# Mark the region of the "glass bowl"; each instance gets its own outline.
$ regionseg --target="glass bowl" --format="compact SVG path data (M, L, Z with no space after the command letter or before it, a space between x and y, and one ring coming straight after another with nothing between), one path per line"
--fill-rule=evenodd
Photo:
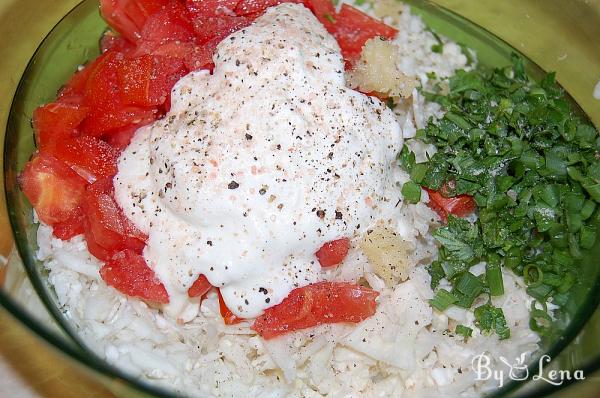
M17 187L16 176L35 149L31 124L31 114L36 107L55 98L57 90L71 76L78 66L98 55L98 39L107 26L98 13L97 0L86 0L77 6L58 23L41 44L31 60L20 82L11 107L5 139L4 164L5 186L10 220L19 256L15 256L4 271L3 286L0 290L0 303L31 330L92 374L118 396L146 396L173 397L177 395L134 378L108 364L95 354L79 339L75 330L58 308L55 294L46 281L46 273L36 258L36 226L33 222L31 206ZM600 241L581 262L581 282L561 316L555 323L554 333L544 338L542 351L554 360L545 369L581 370L589 376L600 367L600 346L597 342L600 314L596 310L600 301L600 271L596 259L600 257ZM409 2L414 12L421 15L432 29L477 52L479 63L487 66L508 65L513 48L484 29L445 9L428 2L415 0ZM503 387L492 393L491 397L537 397L547 395L576 381L572 378L557 386L538 380L523 382L510 381ZM529 74L539 78L543 73L542 69L527 59L526 65ZM538 373L538 360L531 363L530 377ZM28 291L25 287L32 286L36 294L23 294ZM19 257L27 276L22 278ZM582 111L574 100L572 105L583 115ZM585 323L593 316L592 321L584 328Z

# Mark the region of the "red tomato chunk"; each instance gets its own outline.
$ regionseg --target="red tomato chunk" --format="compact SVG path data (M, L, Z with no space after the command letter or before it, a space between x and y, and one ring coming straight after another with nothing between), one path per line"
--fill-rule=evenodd
M103 280L110 286L129 296L139 298L146 301L163 304L169 303L169 296L164 286L157 278L153 270L149 268L142 256L130 250L126 250L118 253L101 268L100 273Z
M265 339L270 339L286 333L328 323L338 323L342 322L357 323L373 315L376 310L376 299L379 293L367 288L354 284L342 282L322 282L295 289L282 302L271 308L267 309L263 315L257 318L252 328Z
M221 315L226 325L232 325L237 324L245 320L238 317L229 309L225 303L220 290L218 290L218 297Z
M329 242L323 245L316 254L320 264L323 267L330 267L335 266L341 263L345 258L348 252L349 248L349 239L344 238Z
M40 220L47 224L52 226L71 219L79 213L85 191L86 181L65 164L52 156L41 152L28 162L18 179L21 188L35 209Z
M188 296L193 298L194 297L199 297L203 296L213 287L208 280L204 275L200 275L196 281L192 285L188 290Z
M77 134L76 130L86 117L88 108L80 103L61 101L57 101L40 107L35 110L33 116L33 123L36 134L36 140L39 148L43 148L51 142L60 142L65 139L72 138Z
M78 174L88 182L92 183L99 179L113 177L117 171L117 165L118 153L115 149L105 142L97 138L88 136L81 136L81 137L66 139L61 142L54 141L47 146L44 152L52 155L70 166L72 170Z
M111 179L100 180L89 187L85 195L84 210L87 219L85 231L88 248L93 255L102 260L110 260L115 253L127 249L131 250L136 253L142 253L147 237L132 224L123 213L114 199L114 193Z
M426 188L429 195L429 207L436 212L444 223L447 223L448 213L460 217L465 217L473 213L476 208L476 204L472 196L466 195L460 195L453 197L446 198L439 192L431 190Z

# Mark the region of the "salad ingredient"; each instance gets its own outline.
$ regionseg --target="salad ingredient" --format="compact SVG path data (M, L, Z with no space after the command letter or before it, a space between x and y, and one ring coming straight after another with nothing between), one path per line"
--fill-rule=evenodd
M52 156L44 153L40 153L27 163L19 177L19 183L22 190L36 210L39 219L50 226L65 222L69 222L80 214L80 208L85 191L86 182L76 173L63 163Z
M448 215L451 214L460 217L465 217L475 212L476 208L476 203L472 196L463 194L450 197L446 197L440 192L429 189L426 189L429 196L429 200L428 204L440 217L443 223L447 223Z
M225 302L221 293L220 289L218 289L218 296L220 313L223 320L226 325L234 325L244 321L244 319L237 317L227 306Z
M418 132L416 137L437 146L437 153L424 163L416 164L407 149L400 155L403 165L410 170L413 180L427 187L433 206L443 219L445 213L452 213L450 206L462 213L472 208L470 196L474 198L479 214L474 224L449 217L448 224L434 233L441 245L439 260L431 265L432 286L436 287L443 277L450 281L458 304L468 308L479 293L498 295L504 293L500 267L507 267L526 279L528 293L542 304L551 301L559 306L566 303L571 289L577 282L576 260L595 243L600 180L597 139L599 133L574 113L563 92L555 83L554 74L549 74L537 83L526 75L522 60L515 55L512 66L487 71L477 70L459 72L449 80L450 92L446 95L438 93L425 95L444 106L447 112L440 121L431 121L425 129ZM502 338L508 337L501 311L488 306L476 310L481 330L494 330ZM469 294L459 288L472 266L486 261L486 276L478 279L481 287L474 288L472 282Z
M125 216L115 201L111 178L98 181L87 188L83 207L85 216L85 231L87 240L104 249L96 252L92 249L89 250L97 257L106 261L113 257L114 253L128 249L140 255L144 247L147 236L137 229Z
M376 299L379 293L361 286L342 282L320 282L292 290L288 296L279 304L266 310L253 324L252 328L265 339L270 339L289 332L316 326L322 324L344 322L357 323L373 315L376 309Z
M43 148L49 143L55 141L60 141L71 138L75 135L77 127L81 124L87 115L89 109L81 104L76 102L62 101L59 100L37 108L34 112L33 117L33 124L36 135L36 142L39 148Z
M104 141L94 137L88 136L82 136L74 138L67 138L61 141L53 140L46 146L44 152L49 154L68 165L74 171L91 184L100 179L107 178L111 178L117 173L117 167L118 151Z
M212 285L218 287L229 310L239 318L252 318L281 301L295 288L318 282L324 278L316 253L325 243L361 234L378 219L392 217L398 193L392 182L396 155L402 144L400 127L392 111L382 103L347 87L344 78L344 63L336 41L306 8L297 4L284 4L269 9L250 26L231 35L216 48L214 74L203 71L193 72L179 81L172 92L171 108L162 120L139 130L120 158L114 183L117 203L140 230L149 236L143 256L169 292L170 302L164 309L172 318L195 317L198 310L197 301L190 301L187 291L199 275L204 275Z
M118 290L132 297L136 297L151 302L159 304L164 304L169 302L168 295L162 283L157 279L155 274L147 265L142 256L130 250L125 250L118 253L105 263L100 270L100 275L107 285L115 287Z
M362 49L367 41L375 37L381 37L391 39L397 34L397 30L371 17L359 10L347 4L342 4L340 11L331 17L333 19L330 31L339 43L345 60L353 62L360 58Z
M324 244L316 253L316 256L319 262L322 267L330 267L338 265L343 261L347 254L349 249L349 239L345 238L335 240Z
M395 231L378 224L374 229L367 231L360 245L375 273L384 280L387 286L392 287L407 279L410 269L412 248L409 242L404 241Z
M171 2L168 0L100 0L100 8L102 16L110 25L114 29L131 42L134 42L140 38L142 30L149 17L159 12L162 8Z
M213 287L208 280L204 275L200 275L196 281L192 285L188 290L189 297L201 297L207 293Z
M411 96L413 91L417 85L417 81L414 77L409 77L400 70L396 62L398 58L399 49L389 41L380 36L375 38L369 39L362 48L359 59L349 73L348 78L349 85L365 93L375 93L381 97L398 97L407 98Z

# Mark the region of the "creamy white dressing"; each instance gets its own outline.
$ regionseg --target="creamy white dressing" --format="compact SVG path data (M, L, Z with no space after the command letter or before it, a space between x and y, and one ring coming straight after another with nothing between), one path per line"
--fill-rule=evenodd
M347 88L344 79L344 65L337 42L305 7L294 4L284 4L270 9L252 25L226 38L216 50L214 75L205 71L193 72L179 81L172 91L172 108L165 118L139 130L119 161L119 171L114 181L117 201L131 220L149 236L143 256L168 290L171 302L163 309L170 315L186 322L197 315L199 300L189 300L187 290L201 273L215 286L220 287L226 304L236 315L249 318L282 301L291 290L323 279L323 273L314 253L326 242L343 237L355 237L390 212L400 197L394 182L394 160L402 145L401 131L392 111L379 101Z

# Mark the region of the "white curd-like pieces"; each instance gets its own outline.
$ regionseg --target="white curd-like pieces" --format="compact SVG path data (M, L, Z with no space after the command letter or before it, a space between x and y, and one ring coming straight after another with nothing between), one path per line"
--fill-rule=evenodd
M255 317L284 299L292 289L322 280L324 274L314 253L327 241L359 235L390 211L399 199L399 191L394 182L395 158L402 145L401 131L394 115L383 103L346 87L343 62L337 42L305 7L294 4L284 4L270 9L252 25L227 37L217 48L213 76L207 71L193 72L179 81L172 91L172 108L163 119L139 130L119 161L119 171L114 181L117 200L125 213L149 238L143 256L169 292L170 303L163 309L170 315L186 322L197 315L199 301L188 299L187 290L201 273L214 285L219 287L227 305L239 317Z

